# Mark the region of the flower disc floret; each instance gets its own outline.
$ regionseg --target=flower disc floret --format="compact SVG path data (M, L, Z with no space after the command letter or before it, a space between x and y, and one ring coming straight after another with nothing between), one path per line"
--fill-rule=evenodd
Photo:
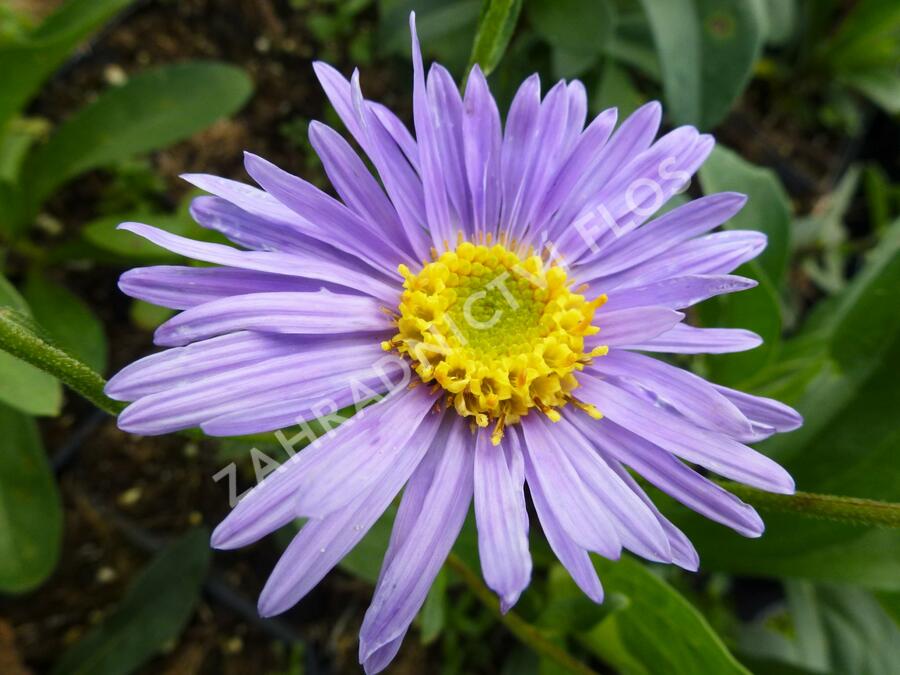
M436 382L447 394L448 403L462 416L472 417L479 427L496 420L495 442L499 442L504 425L516 422L535 407L554 420L560 419L558 409L571 401L598 417L595 409L578 403L570 393L579 385L574 375L595 357L606 352L604 346L586 352L585 337L599 332L593 322L595 310L605 302L605 295L591 300L571 289L566 270L535 255L521 256L503 244L485 245L465 241L428 263L416 274L403 264L398 268L404 279L396 336L383 345L408 357L423 383Z

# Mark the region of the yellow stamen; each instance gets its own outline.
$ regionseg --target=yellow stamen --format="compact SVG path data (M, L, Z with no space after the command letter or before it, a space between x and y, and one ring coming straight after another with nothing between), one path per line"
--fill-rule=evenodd
M381 347L395 350L409 359L420 380L444 389L448 405L483 428L495 420L490 440L496 444L501 440L506 426L517 422L535 407L555 422L561 418L559 411L569 401L592 416L600 415L593 407L575 400L570 393L579 385L573 374L607 351L605 347L586 348L585 338L599 331L593 324L595 311L607 300L605 294L591 300L572 290L565 269L530 252L526 257L515 252L515 245L493 244L490 231L474 243L460 239L456 248L442 253L415 274L403 264L398 269L404 280L396 335Z

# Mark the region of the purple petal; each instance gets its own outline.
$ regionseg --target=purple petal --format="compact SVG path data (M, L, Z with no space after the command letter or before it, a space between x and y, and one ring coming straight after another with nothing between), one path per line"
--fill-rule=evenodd
M415 171L418 172L419 162L418 148L414 138L405 124L387 107L377 102L368 101L369 107L402 151L407 160Z
M605 506L610 517L614 520L618 534L624 546L633 552L650 560L667 563L672 562L672 556L664 530L654 514L621 480L610 468L575 426L564 418L554 428L560 436L560 446L585 484Z
M472 198L469 190L464 156L463 127L463 102L456 84L448 71L437 63L430 68L427 85L429 100L435 119L435 133L444 174L446 190L452 206L465 233L469 234L473 232Z
M644 355L616 349L594 362L592 369L596 373L634 381L675 408L683 415L700 426L736 437L740 437L752 433L750 422L734 404L716 390L714 386L703 379L685 370Z
M125 367L109 380L103 390L107 395L118 400L132 401L144 396L244 366L262 362L269 359L303 351L328 352L336 348L333 342L312 341L306 337L243 332L222 336L199 342L180 348L170 349L142 358ZM366 339L353 338L359 347L365 347L370 341Z
M403 228L396 210L364 164L351 147L338 133L326 125L314 121L309 124L309 136L311 144L321 160L324 168L332 184L344 203L360 217L383 228L385 235L396 241L404 241Z
M617 461L604 457L605 461L616 474L641 500L655 516L662 527L669 543L672 554L672 562L677 565L689 571L696 571L699 567L699 556L696 550L684 533L668 520L661 512L625 468Z
M371 490L354 499L345 506L322 519L309 520L288 546L271 574L259 599L259 614L267 617L282 613L297 603L361 540L390 504L428 449L441 422L438 416L426 417L405 449L403 456L382 479L374 484Z
M391 331L391 318L381 310L381 304L373 298L353 295L341 295L325 291L312 293L292 292L257 293L230 297L212 301L186 310L165 322L154 333L155 344L166 346L179 346L225 333L244 330L275 333L317 335Z
M523 448L526 460L526 474L529 485L538 484L543 493L552 496L549 506L555 517L565 531L578 546L612 559L619 558L621 551L621 541L604 506L585 485L555 437L540 420L529 416L522 420L524 439Z
M603 602L603 589L587 550L577 545L568 534L557 517L546 494L539 481L528 478L529 488L538 518L551 549L584 593L596 603ZM508 434L516 433L516 430L509 430ZM529 471L526 459L526 472Z
M348 291L321 281L268 273L223 267L150 266L128 270L120 277L118 286L125 295L161 306L181 310L186 309L215 300L241 294L267 292L313 292L325 288Z
M392 420L401 419L410 414L422 416L418 413L431 407L433 401L421 387L416 390L396 392L364 410L364 415L351 424L343 424L314 440L309 446L293 456L246 495L216 529L213 534L212 545L220 549L235 549L250 544L297 518L295 504L298 487L309 471L314 470L334 457L365 442L367 434L385 424L384 419Z
M436 113L429 100L425 80L423 62L415 25L415 13L410 16L410 29L412 37L412 54L414 75L413 94L413 115L420 160L420 173L424 190L427 221L435 247L440 251L446 247L445 242L456 242L456 225L451 214L446 188L444 164L448 159L440 155L440 146L436 129L437 124Z
M774 399L751 395L734 389L718 385L713 385L716 389L733 403L744 414L754 422L771 427L779 432L787 432L799 428L803 422L803 418L796 410Z
M521 193L526 170L530 166L529 155L535 145L535 138L539 130L540 101L540 82L538 76L534 74L525 80L520 86L512 102L507 115L501 150L501 209L500 232L508 232L513 224L512 218L517 198Z
M763 342L762 338L753 332L742 329L712 328L698 328L682 324L674 327L667 332L652 339L628 345L621 344L619 348L654 352L691 354L702 353L731 353L744 351L756 348Z
M594 441L603 453L629 466L656 487L691 509L711 520L721 523L748 537L759 537L764 529L763 522L753 508L719 486L687 466L662 448L608 420L602 420L598 423L576 419L576 423L587 437Z
M220 244L194 241L151 226L138 223L123 223L117 228L132 232L166 249L195 260L248 270L330 282L360 291L394 305L398 296L397 288L373 274L358 270L348 266L323 259L319 256L257 251L242 251Z
M623 389L591 376L584 376L580 379L582 398L596 407L613 422L678 456L702 466L721 475L770 492L790 494L794 491L794 480L781 466L764 455L726 436L702 429Z
M673 247L694 237L708 232L725 222L741 209L746 201L746 196L736 193L720 193L691 201L671 211L636 230L617 239L602 251L596 260L578 271L587 278L603 276L631 268L659 255L668 253Z
M607 293L616 288L626 288L640 286L670 278L688 275L711 275L728 274L744 263L756 257L765 247L767 239L763 233L752 231L735 230L701 236L678 245L670 250L628 270L590 279L586 276L576 275L580 281L593 284L604 289Z
M500 201L500 153L502 135L499 111L480 67L476 64L470 72L465 94L463 122L463 140L467 179L472 198L473 218L473 229L477 233L493 232L499 217Z
M602 308L607 311L652 305L668 307L672 309L683 309L715 296L749 289L754 287L759 283L754 280L732 275L687 275L689 276L674 277L636 287L616 289L608 293L608 300Z
M523 526L523 519L528 519L521 493L521 486L516 485L509 469L503 448L493 446L486 431L477 431L474 468L474 499L480 558L485 583L500 596L505 610L513 606L521 593L528 586L532 566L528 546L527 530Z
M305 395L314 400L320 400L323 393L343 384L355 373L367 370L378 357L377 344L362 346L352 343L344 345L339 343L330 348L309 349L222 371L140 398L119 415L119 427L125 431L145 435L154 435L192 427L220 415L291 396Z
M469 508L473 493L473 439L465 423L459 419L438 459L420 512L409 534L400 547L390 553L390 561L386 562L371 604L365 616L360 632L360 662L366 662L380 649L404 634L423 603L431 585L459 533ZM417 473L411 482L419 478Z
M270 162L251 153L245 153L245 167L250 176L267 191L303 218L313 222L320 232L319 238L327 241L339 249L352 254L375 267L389 274L393 273L399 260L403 260L405 256L379 229L376 225L358 216L343 204L323 192L308 182L282 170Z
M648 341L671 330L675 326L684 319L684 314L664 307L638 307L607 312L601 309L596 318L596 322L600 328L600 332L588 339L590 345L599 344L610 346Z
M606 143L615 125L617 117L617 109L608 109L596 117L578 139L570 155L556 175L539 205L535 220L537 230L541 231L556 211L562 206L584 178L588 170L597 160L598 155Z

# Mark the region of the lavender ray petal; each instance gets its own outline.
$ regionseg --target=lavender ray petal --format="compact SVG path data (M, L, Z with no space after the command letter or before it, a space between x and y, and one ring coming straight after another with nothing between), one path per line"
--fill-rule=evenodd
M669 331L684 319L684 313L663 307L648 306L606 312L601 308L596 317L596 322L600 328L600 332L588 338L586 342L589 346L600 345L614 346L648 341Z
M527 417L522 420L523 444L529 486L539 482L542 492L553 496L549 505L555 517L568 535L578 546L616 560L621 554L621 541L604 505L586 486L557 440L539 421Z
M282 170L266 160L251 153L245 153L245 169L255 181L301 217L315 223L321 233L319 238L324 239L339 249L352 254L376 268L390 275L394 272L398 259L403 259L404 253L380 232L377 226L358 216L346 206L306 181Z
M617 288L628 288L640 286L674 277L689 275L717 275L730 273L742 264L756 257L765 248L767 240L763 233L752 231L734 230L697 237L681 244L633 268L609 275L592 278L576 272L574 278L583 283L596 284L607 292Z
M416 173L418 173L419 161L419 154L417 145L413 136L405 124L387 107L377 102L369 101L368 105L377 118L399 147L405 157Z
M725 477L771 492L790 494L794 492L794 482L786 470L766 456L724 435L704 430L625 390L595 377L586 375L580 380L583 399L594 405L613 422L684 459L698 464Z
M393 393L365 410L367 414L355 423L341 426L313 440L311 444L300 452L295 454L244 496L215 530L212 537L212 546L221 549L235 549L250 544L297 518L295 506L295 498L300 484L304 479L308 471L321 469L321 465L361 442L368 430L379 426L379 417L402 418L408 411L417 412L423 403L423 392L414 390Z
M334 130L320 122L312 121L309 126L309 134L310 142L323 164L324 169L336 191L346 206L366 221L377 224L384 229L384 235L396 241L405 241L405 235L398 213L377 182L349 144Z
M414 75L413 82L413 116L420 161L419 171L424 190L427 221L435 247L440 251L444 250L446 242L456 242L456 224L452 218L446 187L446 181L443 164L448 159L441 156L437 130L436 111L429 100L425 79L423 62L415 25L415 13L410 15L410 29L412 37L412 54Z
M759 537L764 529L763 522L753 508L719 486L687 466L664 449L608 420L602 420L597 424L575 420L583 433L593 441L604 455L628 465L644 478L663 492L705 517L728 527L747 537Z
M758 347L763 341L761 337L750 331L742 329L714 328L699 328L681 324L653 339L627 345L618 345L622 349L628 349L653 352L693 354L700 353L731 353L745 351Z
M241 294L265 292L313 292L326 288L332 291L347 292L353 291L318 280L225 267L150 266L128 270L120 276L118 287L124 294L153 304L174 309L183 310L215 300Z
M551 549L583 592L596 603L602 603L604 595L601 584L587 550L577 545L567 533L557 517L541 484L535 477L526 455L525 464L528 483L537 515Z
M500 150L502 142L502 133L499 111L480 67L476 64L470 72L465 94L463 118L463 143L466 174L470 192L472 196L473 224L474 232L482 234L493 230L499 218L500 200Z
M749 289L759 285L755 280L733 275L686 275L688 276L673 277L641 286L611 290L608 294L608 299L603 308L608 311L647 306L662 306L674 309L683 309L715 296Z
M192 427L221 415L289 397L296 397L305 394L316 397L323 389L327 391L345 383L350 374L367 367L378 358L377 344L366 347L351 345L297 352L226 370L142 397L126 408L119 416L119 425L122 430L145 435L154 435Z
M621 480L610 468L576 427L569 422L567 414L554 428L559 430L560 446L585 484L603 504L611 517L624 547L647 559L659 562L668 563L672 561L672 555L665 532L654 514Z
M803 418L796 410L774 399L756 396L733 389L719 385L713 385L719 392L727 398L753 422L773 429L778 432L787 432L799 428L803 423Z
M514 97L507 114L501 147L500 165L501 214L499 224L499 232L508 232L512 223L512 212L521 188L528 161L528 154L535 144L534 140L538 130L541 103L540 96L540 82L537 74L533 74L522 83Z
M327 353L339 346L332 341L312 340L308 337L242 332L217 337L178 348L170 349L145 357L126 366L109 380L103 390L107 395L118 400L133 400L163 390L170 390L180 385L244 366L262 362L269 359L303 351ZM358 347L366 347L371 341L367 339L351 338L343 344L350 344L351 339Z
M584 266L583 275L592 278L609 275L638 265L656 256L668 253L673 247L694 237L709 232L735 215L746 202L746 196L738 193L719 193L694 200L674 209L640 228L617 239L604 249L596 260Z
M689 571L697 571L699 567L699 556L696 550L686 535L662 514L653 502L621 463L607 457L602 458L626 485L634 492L656 517L663 529L668 540L672 554L672 562L682 568Z
M402 635L408 628L422 604L431 585L459 533L469 508L473 493L473 463L472 438L465 425L457 422L446 446L438 459L432 480L418 517L402 546L392 553L390 561L385 565L360 631L360 661L365 662L378 650Z
M474 503L478 536L479 554L485 583L500 597L505 608L511 608L530 581L532 567L526 528L522 527L523 519L527 519L527 511L523 511L524 503L508 467L503 448L492 446L488 432L482 431L476 435L474 470Z
M117 228L132 232L166 249L195 260L242 269L329 282L355 289L393 305L397 300L399 284L393 285L385 279L340 263L331 262L319 256L265 251L242 251L220 244L194 241L141 223L123 223Z
M289 292L257 293L223 298L188 309L170 319L157 328L154 337L155 344L166 346L179 346L225 333L243 330L289 334L324 335L390 332L391 320L381 309L382 305L372 298L320 291L315 293Z
M593 364L592 370L598 374L608 375L635 382L672 406L697 425L735 437L743 437L752 433L751 423L732 402L718 391L712 384L690 372L645 355L614 349Z
M439 426L439 418L427 418L415 433L401 460L366 492L353 499L345 506L320 519L308 520L284 552L269 578L260 596L259 603L260 614L267 617L282 613L297 603L346 555L350 552L382 515L410 476L429 447Z
M465 163L463 133L463 102L458 89L450 73L442 66L435 64L430 68L427 84L427 91L430 105L436 120L435 133L439 149L439 155L442 159L445 185L450 202L458 217L458 221L464 232L468 235L473 233L472 197L469 189Z

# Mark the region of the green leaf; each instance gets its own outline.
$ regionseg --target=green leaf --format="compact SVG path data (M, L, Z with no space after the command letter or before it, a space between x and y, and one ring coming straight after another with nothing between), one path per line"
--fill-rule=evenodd
M530 25L549 44L570 53L600 58L605 46L611 40L615 25L615 5L607 0L530 0L526 7Z
M883 67L865 70L844 75L841 80L857 90L883 109L888 115L895 115L900 113L900 74L896 67Z
M746 194L749 200L744 208L726 224L726 228L756 230L766 234L768 241L766 249L758 258L743 266L737 273L756 279L760 285L749 291L717 298L705 304L701 310L710 325L750 329L756 332L764 339L763 345L751 351L719 357L710 357L711 379L724 384L736 385L770 363L778 352L782 326L779 290L783 284L787 268L789 252L790 202L776 175L769 170L748 163L731 150L718 145L699 172L706 194L724 191L734 191Z
M107 344L102 324L87 304L65 288L34 273L28 278L24 291L35 319L47 332L54 342L95 370L102 373L105 369L107 356Z
M693 124L703 129L713 128L727 113L748 82L764 38L759 10L754 0L671 0L664 2L641 0L655 39L663 80L663 86L669 112L677 124Z
M470 66L477 63L485 75L489 75L497 66L502 58L517 23L523 0L484 0L470 58Z
M827 585L817 586L804 582L791 582L787 584L787 603L783 610L768 621L751 626L741 640L746 651L762 657L768 657L811 672L854 673L869 675L893 675L900 660L900 631L890 616L870 593L854 588Z
M599 84L595 90L591 100L592 109L598 112L611 107L617 107L619 119L624 119L645 102L645 98L635 86L627 70L621 67L612 59L607 59L603 67Z
M694 675L698 673L735 674L750 675L734 658L701 614L671 586L633 559L624 556L616 562L595 558L594 562L608 597L622 596L622 607L611 613L587 634L583 643L602 659L621 672L630 673L680 675Z
M9 119L23 108L42 83L68 56L75 48L133 0L70 0L28 35L0 46L0 70L3 74L3 94L0 98L0 131Z
M447 570L443 567L436 577L434 582L429 591L420 614L421 628L421 642L426 645L435 641L443 630L446 620L447 586Z
M0 592L24 592L40 584L53 571L59 556L62 531L62 507L55 480L46 457L37 428L33 420L5 406L0 405L0 519Z
M210 240L210 231L203 228L192 220L186 210L171 214L149 211L142 211L101 217L85 225L81 233L83 239L98 248L130 263L160 263L184 261L184 257L167 251L152 243L129 232L118 230L117 226L123 222L136 222L147 223L171 233L195 239Z
M895 415L900 406L900 321L896 309L896 290L900 285L900 220L890 227L863 269L820 319L813 333L801 338L813 371L795 399L787 398L805 417L805 425L795 432L780 434L761 445L762 451L784 464L793 475L800 490L900 502L900 469L895 459L900 437ZM896 532L809 519L791 514L766 514L766 533L758 540L746 540L687 511L666 509L697 545L705 569L770 577L790 577L839 583L854 583L871 589L900 591L900 539ZM778 389L767 390L763 383L760 393L778 396Z
M0 403L5 403L22 412L32 415L45 415L52 416L58 414L62 404L62 389L59 383L51 376L30 364L26 363L4 351L0 347L0 373L4 374L0 380ZM11 308L26 315L31 315L27 303L11 284L0 275L0 308Z
M748 195L748 201L744 208L726 224L726 228L756 230L766 234L768 241L766 249L756 260L775 287L780 289L783 284L788 265L790 247L790 223L792 208L787 194L776 174L771 170L751 164L730 149L718 145L700 169L700 178L705 194L726 191L735 191Z
M193 613L208 568L210 556L207 531L195 529L169 545L137 576L117 609L84 638L63 654L53 670L53 675L123 675L133 672L155 655L168 643L178 638Z
M38 204L60 184L87 170L111 164L137 154L151 151L187 137L240 108L252 91L252 83L241 69L221 63L195 61L147 70L133 77L121 87L109 89L63 124L47 143L33 154L23 172L23 181L28 187L32 204Z

